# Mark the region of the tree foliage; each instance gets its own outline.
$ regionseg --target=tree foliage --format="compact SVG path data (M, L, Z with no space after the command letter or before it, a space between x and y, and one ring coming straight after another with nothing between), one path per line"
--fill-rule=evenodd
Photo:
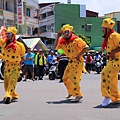
M90 39L88 37L84 36L81 34L76 34L74 30L73 33L79 37L84 41L85 41L88 46L90 47L91 43L90 44Z

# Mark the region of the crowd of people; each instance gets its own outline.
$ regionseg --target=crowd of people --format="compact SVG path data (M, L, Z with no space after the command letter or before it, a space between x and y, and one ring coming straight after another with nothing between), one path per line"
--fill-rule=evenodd
M90 75L91 71L96 71L97 67L96 69L96 64L98 61L100 65L98 66L100 70L99 72L99 74L106 65L107 63L106 55L104 53L96 51L95 53L95 51L91 53L89 52L84 55L84 57L85 67L88 73L89 73Z
M25 53L25 49L24 45L16 40L17 29L14 27L9 27L7 30L6 27L1 27L0 32L0 46L2 50L1 59L5 60L4 73L4 84L5 94L3 98L3 101L7 104L11 102L13 98L18 99L18 96L19 97L15 90L15 89L20 73L21 65L22 67L22 71L25 75L25 77L24 82L28 78L34 81L36 79L42 80L46 70L46 65L48 65L48 68L51 68L53 62L58 61L59 65L58 69L60 76L60 81L58 82L63 82L65 86L68 93L68 94L65 99L68 99L72 97L76 97L70 102L79 102L83 97L82 91L81 90L80 83L82 79L82 72L86 73L86 69L89 75L92 69L94 71L99 67L99 72L101 72L101 93L104 98L102 102L102 106L105 107L110 103L110 99L113 103L117 103L120 102L120 94L118 88L118 74L120 70L120 34L114 31L113 26L114 28L115 22L111 19L113 18L105 18L102 22L102 29L104 40L102 46L102 50L106 49L106 54L99 53L97 52L94 54L88 52L89 46L87 45L85 41L84 41L73 33L73 26L72 26L68 24L64 25L58 32L56 39L54 43L54 48L57 52L61 49L64 52L61 54L57 54L53 51L51 50L49 54L45 54L43 50L41 49L40 48L38 52L35 48L32 52L30 47L27 49L27 53Z
M50 51L46 53L41 49L39 49L39 52L37 49L33 49L32 52L30 47L29 49L28 47L27 52L24 56L23 60L22 61L22 71L24 76L25 74L25 79L22 81L27 81L27 79L30 79L34 81L35 80L43 80L43 76L48 74L49 72L49 70L56 60L58 64L58 73L60 77L60 81L58 82L63 82L62 78L64 73L64 71L68 63L68 58L64 55L66 54L59 54L59 53L52 50L50 50Z

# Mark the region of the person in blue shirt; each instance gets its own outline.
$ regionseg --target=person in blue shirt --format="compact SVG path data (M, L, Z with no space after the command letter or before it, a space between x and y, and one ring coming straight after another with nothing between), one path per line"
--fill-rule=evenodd
M55 58L54 51L52 51L51 50L50 55L48 55L47 59L47 63L49 67L50 70L51 65Z
M28 74L28 72L30 72L32 76L32 80L34 81L34 53L31 52L31 48L29 48L28 47L27 52L24 57L25 65L25 80L23 81L26 81Z

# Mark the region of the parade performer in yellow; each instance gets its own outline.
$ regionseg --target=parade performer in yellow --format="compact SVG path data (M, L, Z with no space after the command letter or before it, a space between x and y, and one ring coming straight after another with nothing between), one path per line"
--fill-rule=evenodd
M81 80L83 67L84 63L83 64L84 60L83 57L82 57L84 53L88 50L88 45L80 38L72 33L73 27L68 24L67 24L63 26L60 31L58 31L57 37L54 43L54 48L57 49L61 49L63 50L65 55L69 58L69 62L65 70L63 77L63 81L67 89L68 93L68 95L66 97L67 99L71 97L72 96L73 96L76 98L72 101L77 102L84 97L83 96L83 95L80 88L80 82Z
M2 58L5 62L4 71L4 84L5 94L3 99L5 103L6 104L10 103L14 98L16 99L18 98L18 94L15 92L15 88L17 83L18 78L19 78L21 66L21 61L25 53L25 48L23 44L17 41L16 40L17 29L14 27L8 27L7 31L5 27L1 27L0 32L0 36L2 36L2 38L0 40L0 45L2 52ZM3 35L4 33L4 37Z
M111 19L113 18L105 18L102 23L102 31L104 35L104 40L102 46L103 51L106 48L108 61L107 66L102 70L101 77L101 92L103 97L104 95L104 99L102 103L102 106L105 107L110 103L110 100L115 103L120 101L120 94L118 90L118 73L120 69L120 34L119 34L113 30L113 28L115 24L115 22Z

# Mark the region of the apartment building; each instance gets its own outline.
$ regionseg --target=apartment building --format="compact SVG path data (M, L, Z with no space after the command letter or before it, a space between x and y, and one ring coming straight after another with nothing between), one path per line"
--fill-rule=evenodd
M34 13L35 15L36 10L38 10L38 1L36 0L0 0L0 26L5 25L6 27L11 26L16 26L19 32L19 34L24 35L33 35L33 33L34 29L38 27L38 18L35 18ZM22 24L19 24L18 21L18 14L17 10L18 6L18 2L21 2L23 6L21 16L22 14L23 20Z
M72 4L65 4L57 2L52 2L54 3L43 3L39 4L40 8L40 37L42 37L44 38L44 42L48 47L53 48L54 40L56 39L56 35L58 31L59 30L60 30L63 25L68 23L74 26L74 30L75 30L77 34L81 34L90 38L91 42L91 48L95 46L101 46L101 41L102 37L101 26L102 18L98 18L98 13L93 11L87 10L86 9L86 5ZM99 42L95 40L98 39L99 41ZM96 35L95 33L96 30Z

